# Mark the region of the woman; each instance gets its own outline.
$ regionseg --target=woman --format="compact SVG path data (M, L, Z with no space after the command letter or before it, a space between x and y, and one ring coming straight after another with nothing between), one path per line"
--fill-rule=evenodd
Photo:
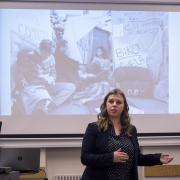
M109 77L111 73L112 67L112 63L108 55L107 56L107 51L104 47L98 46L100 47L97 47L95 56L93 58L90 64L89 65L88 70L91 74L92 73L96 75L96 82L98 79L98 81L102 80L100 81L108 81L109 79Z
M105 48L100 46L101 47L97 47L95 56L94 56L92 60L92 64L98 65L99 67L102 71L110 71L111 69L111 62L109 58L108 57L107 52Z
M123 92L118 89L114 89L108 93L105 97L103 102L100 108L101 112L97 115L97 122L90 123L87 128L83 139L81 157L81 161L86 167L84 172L82 176L82 180L138 180L138 175L137 166L139 165L143 166L148 165L148 166L155 165L167 164L174 159L167 154L149 154L145 155L141 154L139 147L136 128L130 124L130 118L128 112L129 109L126 98Z

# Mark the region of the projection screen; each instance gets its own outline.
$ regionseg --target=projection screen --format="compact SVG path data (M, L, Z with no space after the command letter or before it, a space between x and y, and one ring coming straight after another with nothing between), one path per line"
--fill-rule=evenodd
M115 88L119 88L123 90L127 97L132 121L141 133L164 133L168 132L173 133L180 132L180 87L178 79L180 76L180 56L179 52L180 42L180 6L145 5L90 3L64 3L32 2L12 2L6 3L0 2L0 42L1 46L0 53L0 121L3 121L2 134L83 134L88 122L95 121L99 108L106 93Z

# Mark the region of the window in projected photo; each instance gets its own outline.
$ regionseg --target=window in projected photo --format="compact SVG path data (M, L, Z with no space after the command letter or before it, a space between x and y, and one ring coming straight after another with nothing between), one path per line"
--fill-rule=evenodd
M31 115L37 113L44 113L53 115L76 114L97 114L103 98L108 91L114 88L119 88L123 90L127 97L130 108L130 113L135 114L156 114L169 112L169 71L168 66L169 62L168 45L168 12L142 12L84 10L51 10L9 9L0 9L1 39L1 56L0 65L4 73L0 75L1 81L0 111L1 115L14 115L18 114L27 115Z

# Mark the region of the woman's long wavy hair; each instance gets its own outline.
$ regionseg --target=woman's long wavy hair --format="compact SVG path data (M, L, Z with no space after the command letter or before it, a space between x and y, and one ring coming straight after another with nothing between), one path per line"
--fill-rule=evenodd
M124 109L121 114L121 117L119 117L120 122L127 135L129 136L131 135L130 133L131 129L130 118L128 111L129 111L129 106L128 106L126 98L123 92L119 89L114 89L108 93L104 98L104 100L100 107L100 112L97 116L98 120L97 121L98 128L101 130L106 131L108 128L112 123L109 118L109 116L107 110L106 104L108 99L110 95L121 95L123 97L124 101Z

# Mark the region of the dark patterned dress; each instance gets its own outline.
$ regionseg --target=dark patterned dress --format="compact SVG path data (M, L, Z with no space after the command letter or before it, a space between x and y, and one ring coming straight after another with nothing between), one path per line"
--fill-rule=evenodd
M109 168L108 171L108 179L111 180L130 180L132 179L131 175L132 165L133 167L134 153L134 148L132 143L128 135L125 134L125 131L122 131L120 135L116 135L113 127L112 126L109 130L108 137L108 145L107 149L109 152L113 152L121 148L123 152L125 152L128 154L129 158L126 162L114 163L114 165Z

